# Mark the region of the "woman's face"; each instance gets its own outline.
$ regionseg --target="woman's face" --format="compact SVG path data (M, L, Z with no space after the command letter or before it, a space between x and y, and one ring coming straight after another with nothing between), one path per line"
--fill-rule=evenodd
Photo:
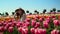
M17 11L16 14L18 15L22 15L22 11Z

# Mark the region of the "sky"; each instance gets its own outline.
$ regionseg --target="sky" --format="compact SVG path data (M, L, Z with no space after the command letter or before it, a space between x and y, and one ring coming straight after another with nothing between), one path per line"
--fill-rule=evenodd
M0 0L0 13L7 12L8 12L10 15L12 11L13 13L16 9L21 8L25 10L25 11L28 10L33 13L34 10L36 10L40 12L40 13L44 10L42 9L47 9L47 12L49 12L49 10L53 9L51 8L56 8L58 11L60 8L60 0Z

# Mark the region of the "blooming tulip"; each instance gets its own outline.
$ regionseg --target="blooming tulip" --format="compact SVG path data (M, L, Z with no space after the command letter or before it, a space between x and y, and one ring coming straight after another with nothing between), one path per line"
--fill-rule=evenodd
M24 23L23 22L23 26L27 26L27 27L31 24L28 22Z
M54 29L56 30L51 31L51 34L59 34L59 30L58 30Z
M36 22L35 28L36 28L40 26L40 22Z
M31 26L33 26L34 27L36 23L36 21L32 20Z
M39 34L38 31L38 29L35 29L35 34Z
M3 26L0 26L0 32L3 32L4 30Z
M58 26L59 25L59 21L58 20L54 20L53 22L55 26Z
M38 29L38 33L41 34L46 34L46 29Z
M20 32L22 32L22 27L19 27L18 30Z
M9 27L8 30L11 34L13 31L13 27Z
M55 16L52 16L52 18L55 18Z
M28 28L24 27L22 29L22 34L28 34Z
M43 18L38 19L40 20L41 23L43 20Z
M49 27L48 23L45 21L44 20L43 25L46 29L47 28Z
M35 28L31 28L31 30L30 28L31 34L35 34Z
M24 21L30 22L30 18L28 18Z
M20 25L18 22L16 25L17 28L21 26Z

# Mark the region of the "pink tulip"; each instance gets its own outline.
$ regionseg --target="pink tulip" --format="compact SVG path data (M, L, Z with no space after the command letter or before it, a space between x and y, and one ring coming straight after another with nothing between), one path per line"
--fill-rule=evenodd
M40 26L40 22L36 22L35 28L36 28Z
M9 27L8 30L11 34L13 31L13 27Z
M30 22L30 18L28 18L24 21Z
M56 30L51 31L51 34L59 34L59 30L58 30L54 29Z
M41 23L43 20L42 18L39 19Z
M15 25L13 26L15 26L17 22L15 21L14 21L11 23Z
M38 33L40 34L44 33L42 31L42 29L38 29Z
M3 23L3 24L5 27L7 23Z
M9 26L13 25L11 24L13 23L8 23Z
M44 20L43 25L46 29L47 28L49 27L48 23L45 21Z
M28 22L24 23L23 22L23 26L27 26L27 27L31 24Z
M55 26L58 26L59 25L59 21L58 20L54 20L53 22Z
M22 29L22 34L28 34L28 28L24 27Z
M0 23L0 26L2 26L2 23Z
M21 26L20 25L18 22L16 25L17 28Z
M55 18L57 16L52 16L52 18Z
M46 29L38 29L38 33L41 34L46 34Z
M50 18L46 18L48 19L44 20L48 23L50 23Z
M38 29L35 29L35 34L38 34Z
M43 34L46 34L46 29L43 29Z
M22 32L22 27L19 27L18 30L20 32Z
M36 21L32 20L31 26L33 26L34 27L36 23Z
M35 17L39 19L39 15L35 15Z
M0 32L3 32L4 31L4 27L2 26L0 26Z
M4 26L4 31L5 31L9 28L7 26Z
M11 26L11 24L10 26L7 22L6 27L9 28Z
M56 18L52 18L52 20L56 20Z
M35 28L31 28L31 30L30 28L31 34L35 34Z

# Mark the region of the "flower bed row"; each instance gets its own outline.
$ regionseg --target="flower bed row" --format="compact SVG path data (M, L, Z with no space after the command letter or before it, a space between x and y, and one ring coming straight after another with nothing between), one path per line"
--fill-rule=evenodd
M43 17L39 18L38 16L34 18L26 18L26 20L22 22L20 21L18 21L12 20L8 22L4 21L0 23L0 32L4 32L4 34L60 34L60 19L57 18L57 16L52 16L47 18Z

